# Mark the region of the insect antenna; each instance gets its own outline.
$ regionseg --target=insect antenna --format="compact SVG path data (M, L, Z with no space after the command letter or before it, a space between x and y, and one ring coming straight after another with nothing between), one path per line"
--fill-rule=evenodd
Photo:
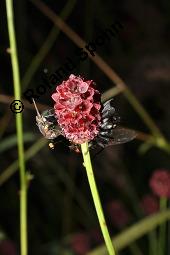
M36 108L37 116L40 117L41 117L41 115L39 111L35 102L34 98L32 98L32 100L34 104L35 110Z

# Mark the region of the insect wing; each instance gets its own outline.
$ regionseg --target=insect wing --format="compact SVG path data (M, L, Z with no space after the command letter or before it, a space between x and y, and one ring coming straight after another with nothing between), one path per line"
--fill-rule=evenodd
M55 114L55 110L53 108L49 108L51 109L48 109L44 111L43 111L42 115L45 117L46 116L54 116Z
M111 99L107 101L103 104L102 117L103 118L108 118L113 116L115 112L115 109L112 105L113 99Z
M130 141L134 139L137 135L137 133L133 130L120 127L117 127L113 129L111 133L107 136L109 139L108 143L107 143L106 147L109 146L113 145L122 144Z
M46 118L47 121L54 123L56 123L56 121L54 109L50 109L43 111L42 115L45 119Z

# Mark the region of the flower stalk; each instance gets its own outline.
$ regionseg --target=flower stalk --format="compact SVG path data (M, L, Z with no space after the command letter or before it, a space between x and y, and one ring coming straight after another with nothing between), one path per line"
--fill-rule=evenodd
M25 168L24 150L23 133L23 126L22 115L23 114L20 113L16 114L16 129L17 133L18 151L19 170L20 172L20 235L21 251L21 255L27 255L27 180ZM19 68L17 53L16 40L14 25L13 3L13 1L11 0L6 0L7 21L10 45L10 49L12 68L13 76L14 90L14 94L15 100L21 100L21 92Z
M164 255L165 253L166 237L166 222L164 222L160 225L159 236L159 255ZM163 211L167 209L167 205L168 199L165 197L161 197L160 200L160 210Z
M92 195L95 207L99 221L101 229L109 255L114 255L116 254L110 237L106 223L103 211L101 204L100 199L97 188L94 176L91 162L90 155L88 147L88 142L81 144L81 148L84 161L84 165L86 169L88 179Z

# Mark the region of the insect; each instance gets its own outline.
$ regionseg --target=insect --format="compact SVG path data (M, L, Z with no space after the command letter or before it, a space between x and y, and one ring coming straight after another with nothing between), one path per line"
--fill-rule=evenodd
M94 148L98 146L99 146L104 149L105 147L113 145L122 144L130 141L134 139L137 135L135 131L125 128L119 126L120 121L120 117L116 115L115 109L112 104L113 104L113 99L110 99L103 104L103 108L101 113L102 117L102 122L100 128L100 130L97 136L94 140L89 143L90 147Z
M43 111L43 112L41 115L38 109L34 100L35 99L32 99L36 110L37 115L36 118L36 123L39 129L42 134L46 139L50 140L49 147L52 149L54 149L54 141L58 136L62 135L62 132L57 122L57 118L56 120L54 109L50 109Z
M120 121L120 117L116 115L115 109L112 104L113 104L113 99L110 99L103 104L103 107L101 113L102 118L100 129L98 134L95 139L89 142L89 148L94 149L100 148L100 151L98 153L108 146L125 143L130 141L134 139L136 136L136 132L132 130L125 128L119 126ZM33 100L36 111L37 112L36 121L40 131L45 138L51 140L50 144L49 142L49 146L52 150L54 148L55 140L58 136L63 135L61 130L57 122L57 119L55 115L54 109L50 109L45 111L41 114L39 112L36 105L34 100ZM77 152L80 152L80 145L72 143L71 142L70 149L71 149Z

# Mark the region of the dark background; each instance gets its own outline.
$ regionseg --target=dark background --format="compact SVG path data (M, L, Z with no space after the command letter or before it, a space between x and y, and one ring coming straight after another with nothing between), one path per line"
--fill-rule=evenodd
M169 50L170 40L169 32L170 22L170 4L169 0L159 1L130 0L124 1L93 1L73 1L72 8L66 22L87 42L91 41L98 35L101 28L108 28L117 18L125 28L120 32L118 37L100 47L97 52L120 76L128 85L155 121L158 126L168 139L170 135L169 128L170 121L169 100L170 92L169 88L170 78L170 54ZM82 238L86 238L82 245L93 247L102 242L99 237L97 241L92 237L92 233L98 230L98 224L85 172L82 163L81 155L71 152L65 144L59 142L54 151L50 151L47 144L27 162L26 167L34 177L29 186L28 195L28 226L29 254L47 254L51 255L60 254L66 254L58 247L67 247L69 254L73 254L74 247L73 243L81 243ZM107 206L113 201L118 200L122 202L131 215L128 225L142 218L140 203L141 198L150 191L148 183L152 172L158 168L170 168L169 156L164 151L153 147L142 155L139 151L142 142L135 140L129 144L110 147L100 154L93 162L98 186L110 231L113 235L119 232L118 227L112 223L112 216L107 211ZM13 101L13 84L10 55L6 51L9 45L6 17L5 1L0 2L0 15L1 19L0 32L1 83L0 90L0 95L8 95L6 102L0 102L0 146L5 143L7 148L0 151L0 175L17 159L17 145L15 141L11 146L10 138L15 136L15 116L9 109L10 100ZM14 1L15 22L21 78L22 79L32 60L43 44L53 26L52 22L39 11L31 1ZM0 253L12 255L17 253L19 249L19 176L17 171L0 186L0 227L2 234L6 234L7 243L4 249L9 249L9 253ZM43 69L46 68L51 73L63 64L66 58L73 55L76 47L74 43L64 34L60 32L51 48L42 60L27 87L32 88L41 82ZM115 97L115 107L122 120L123 125L150 134L148 129L124 96L121 94ZM88 79L92 79L97 83L97 87L102 93L114 85L104 74L89 58L75 69L74 74L83 76ZM25 144L26 150L41 137L35 122L36 110L31 110L26 107L23 113L24 125L24 131L27 137ZM60 14L68 1L50 1L44 1L55 13ZM38 103L54 106L51 98L54 88L39 99ZM148 242L144 237L139 243L142 247ZM120 254L131 254L127 248ZM76 241L75 234L81 239ZM143 249L144 254L149 254ZM4 245L1 240L0 246Z

